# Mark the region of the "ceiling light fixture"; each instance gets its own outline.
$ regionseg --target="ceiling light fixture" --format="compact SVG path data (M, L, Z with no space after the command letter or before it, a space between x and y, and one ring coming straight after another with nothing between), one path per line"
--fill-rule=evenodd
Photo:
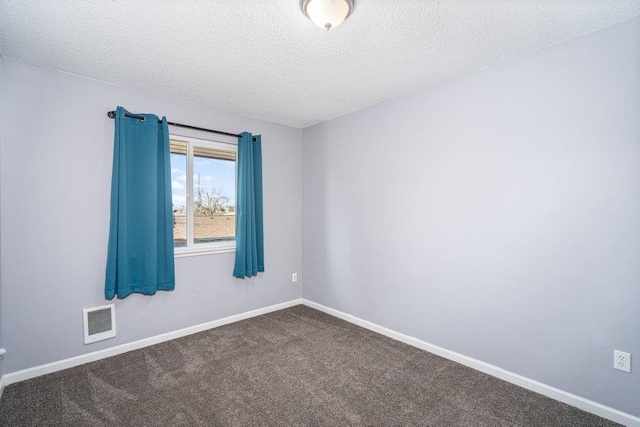
M315 25L328 31L338 26L349 16L353 9L354 5L354 0L302 0L301 6L304 13Z

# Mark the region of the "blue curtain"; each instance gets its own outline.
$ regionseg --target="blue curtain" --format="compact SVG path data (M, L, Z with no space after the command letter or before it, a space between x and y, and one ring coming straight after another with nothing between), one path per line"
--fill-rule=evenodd
M262 179L262 161L261 136L253 136L247 132L243 132L239 138L238 145L238 191L236 211L236 256L233 277L242 278L256 276L258 272L264 272L263 208Z
M151 114L131 114L119 106L116 112L111 198L111 214L105 290L105 299L124 298L132 293L152 295L159 290L173 290L175 285L172 204L170 169L169 135L166 117L159 123L158 117Z

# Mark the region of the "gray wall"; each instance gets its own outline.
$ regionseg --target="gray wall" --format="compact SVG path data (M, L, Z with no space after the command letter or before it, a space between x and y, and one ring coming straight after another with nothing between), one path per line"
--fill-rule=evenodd
M301 297L300 285L291 283L291 273L301 270L301 130L273 124L168 99L159 98L137 91L42 68L0 59L2 100L0 122L2 128L1 187L2 221L1 225L3 338L8 353L4 362L5 373L12 372L148 337ZM173 121L234 132L247 131L263 135L266 272L257 278L241 280L232 277L234 254L230 253L176 259L177 284L175 292L161 292L154 296L133 295L116 303L118 336L112 339L85 346L83 342L82 308L105 304L103 293L108 232L110 185L114 123L105 113L119 105L135 112L151 112L166 116ZM190 133L191 136L210 137L211 134Z
M0 182L1 184L2 171L2 167L3 147L2 141L3 139L3 121L2 121L4 106L3 100L5 96L4 74L2 64L2 57L0 57ZM0 348L3 348L3 327L2 304L2 244L1 233L0 236ZM2 223L2 189L0 184L0 226ZM4 373L4 368L3 357L0 357L0 378Z
M637 416L640 412L640 210L640 17L618 25L303 130L303 297ZM614 348L630 352L635 356L631 374L612 369Z

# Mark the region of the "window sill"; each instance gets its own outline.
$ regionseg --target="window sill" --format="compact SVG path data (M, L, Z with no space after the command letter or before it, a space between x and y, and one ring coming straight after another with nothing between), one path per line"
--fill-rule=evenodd
M196 256L235 252L235 245L232 246L218 247L199 248L195 249L178 248L174 249L174 258L179 258Z

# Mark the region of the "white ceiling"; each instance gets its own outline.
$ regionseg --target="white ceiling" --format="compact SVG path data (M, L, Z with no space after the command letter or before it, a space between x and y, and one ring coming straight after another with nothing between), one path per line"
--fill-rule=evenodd
M296 127L303 128L421 88L621 22L640 14L640 0L355 0L354 12L341 26L329 32L317 28L301 13L299 0L0 0L0 55L6 57L130 87L140 88L159 95Z

